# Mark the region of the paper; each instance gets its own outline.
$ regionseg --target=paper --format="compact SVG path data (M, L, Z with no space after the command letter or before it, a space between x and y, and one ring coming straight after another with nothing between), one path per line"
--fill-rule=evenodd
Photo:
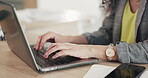
M92 66L83 78L103 78L113 70L117 67L106 66L102 65L99 65L95 64L97 65L92 65Z
M92 65L92 66L89 70L85 75L83 78L103 78L113 70L117 67L115 67L107 66L95 64L96 65ZM148 71L146 71L139 77L142 78L148 78Z

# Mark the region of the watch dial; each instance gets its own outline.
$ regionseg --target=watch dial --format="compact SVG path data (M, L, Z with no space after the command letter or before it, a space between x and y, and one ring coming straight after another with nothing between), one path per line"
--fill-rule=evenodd
M112 49L107 49L106 51L106 55L110 57L114 56L115 54L114 50Z

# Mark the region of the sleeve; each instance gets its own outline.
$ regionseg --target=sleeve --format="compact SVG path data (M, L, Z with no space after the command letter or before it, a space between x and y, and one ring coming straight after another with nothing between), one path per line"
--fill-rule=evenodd
M118 44L116 44L118 57L118 61L124 63L148 63L148 40L143 41L145 42L141 42L133 44L129 44L125 42L121 42Z
M115 14L115 12L112 13L107 17L104 19L102 27L101 26L99 30L92 33L86 33L82 34L87 40L89 43L89 44L100 45L104 45L108 44L112 42L112 33L114 20Z

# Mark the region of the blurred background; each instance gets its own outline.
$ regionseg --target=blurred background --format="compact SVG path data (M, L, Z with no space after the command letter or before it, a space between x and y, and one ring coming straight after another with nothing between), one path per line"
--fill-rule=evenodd
M81 34L87 32L92 32L98 30L101 25L104 18L104 14L102 10L99 6L101 2L101 0L0 0L3 1L8 2L14 4L17 10L17 15L19 19L22 24L24 29L26 32L29 31L33 33L33 32L38 31L38 34L42 34L48 31L51 31L67 35L76 35ZM36 29L35 31L31 31L31 30ZM44 30L41 30L42 29Z

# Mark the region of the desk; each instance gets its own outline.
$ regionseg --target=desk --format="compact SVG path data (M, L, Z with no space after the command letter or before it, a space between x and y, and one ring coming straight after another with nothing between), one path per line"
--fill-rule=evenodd
M42 74L37 73L37 72L32 69L27 65L20 59L9 50L11 49L9 49L7 44L6 41L0 41L0 77L3 78L82 78L84 76L91 66L92 65L89 65L81 67L72 68L68 69L55 71ZM30 29L29 31L28 29L26 33L29 41L30 42L35 43L38 35L40 35L37 32L38 29ZM99 64L104 65L115 66L117 66L121 63L117 63L101 61ZM145 66L148 70L148 64L139 64ZM40 28L40 30L41 30L44 31L44 29L47 29L45 28L44 27L43 30ZM62 29L57 32L61 32L63 31ZM54 29L57 30L59 29ZM50 31L50 28L49 29Z
M89 65L81 67L72 68L63 70L50 72L42 74L37 73L37 72L32 69L27 65L20 59L11 52L8 47L6 42L5 41L1 41L3 42L0 42L0 54L1 52L0 57L0 77L3 78L82 78L84 76L91 66L92 65ZM119 63L115 63L107 62L101 61L103 62L98 63L102 65L117 66L119 65ZM144 66L147 68L148 68L148 64L141 64Z

